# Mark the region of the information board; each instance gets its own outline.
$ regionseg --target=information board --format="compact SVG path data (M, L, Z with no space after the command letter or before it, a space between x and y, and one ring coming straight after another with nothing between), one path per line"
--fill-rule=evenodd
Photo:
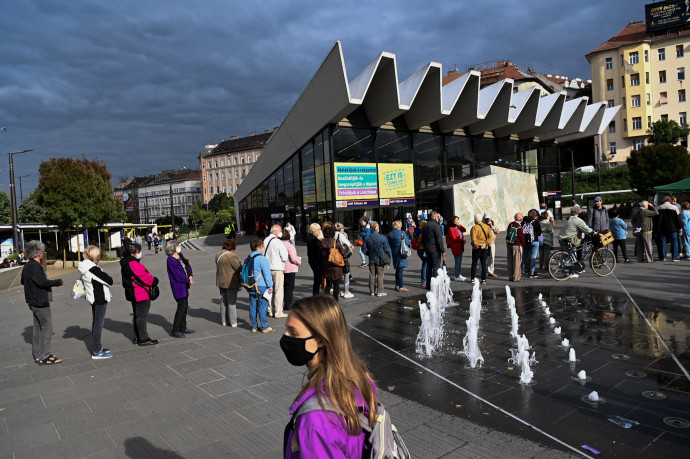
M401 164L379 163L378 166L379 192L380 199L396 199L415 198L414 188L413 164Z
M378 199L377 167L376 163L334 163L334 168L336 201L361 200L374 200Z

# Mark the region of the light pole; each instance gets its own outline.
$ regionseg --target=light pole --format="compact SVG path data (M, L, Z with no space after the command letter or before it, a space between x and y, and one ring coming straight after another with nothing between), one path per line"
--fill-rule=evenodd
M8 152L9 162L10 185L11 197L12 227L13 227L13 247L14 253L18 253L19 249L18 233L17 222L17 212L16 195L14 179L13 156L16 154L21 154L29 152L34 151L33 149L29 149L18 152Z
M22 178L24 178L32 175L34 174L29 174L21 176L18 177L20 186L20 206L23 200L23 195L22 182Z

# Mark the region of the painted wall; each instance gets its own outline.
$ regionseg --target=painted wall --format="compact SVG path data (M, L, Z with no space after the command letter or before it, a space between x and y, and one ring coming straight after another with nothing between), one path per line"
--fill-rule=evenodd
M512 220L515 213L520 212L525 213L533 208L539 209L538 193L534 176L530 174L509 169L491 166L491 175L486 176L457 184L453 186L454 207L455 213L460 218L461 224L469 230L473 223L473 215L477 213L489 213L497 226L503 231Z

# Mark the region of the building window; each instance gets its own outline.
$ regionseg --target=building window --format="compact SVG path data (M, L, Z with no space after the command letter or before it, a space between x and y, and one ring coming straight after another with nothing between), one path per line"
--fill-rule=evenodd
M224 160L221 160L221 167L224 167L225 163L224 164Z
M646 72L645 74L645 78L646 84L649 84L650 82L650 77L649 72Z
M684 55L684 51L682 43L681 45L676 45L676 57L679 58L683 57Z
M621 80L622 88L625 88L625 76L621 76Z
M652 121L651 116L648 116L647 119L647 125L648 129L651 128Z
M651 96L648 92L646 95L646 104L649 106L651 106Z
M685 102L686 100L686 94L684 89L678 91L678 101L681 102Z
M252 161L252 159L251 154L247 159L247 163L251 163Z
M607 79L606 82L607 91L612 91L614 90L613 79Z
M648 50L644 50L644 58L645 62L649 62L649 54Z
M634 130L638 130L642 129L642 124L641 117L633 117L632 120L632 129Z
M668 114L662 114L660 117L661 120L663 120L667 121L668 119Z
M686 124L687 124L687 113L685 112L680 112L679 115L679 123L682 127L683 126Z
M205 169L205 164L202 160L201 166L202 164L202 169Z
M632 74L631 77L631 86L639 86L640 84L640 78L639 74Z
M629 53L629 63L632 64L638 64L639 62L639 53L637 52L633 52Z
M211 162L209 161L207 161L207 168L210 168L211 166Z
M614 154L616 153L616 142L609 142L609 153L613 155Z
M238 178L239 175L237 170L235 170L235 178Z
M615 121L611 121L609 125L608 132L611 133L615 133L616 131Z
M206 182L206 175L203 175L203 181Z
M608 100L607 103L607 108L613 108L614 106L614 100Z
M665 48L661 48L659 49L658 50L658 60L660 61L664 61L665 59Z
M685 76L684 67L682 67L677 69L677 79L680 81L685 79Z
M659 74L659 82L662 83L666 83L666 71L660 71Z
M229 192L232 193L233 191L233 185L229 185L228 188Z
M643 139L637 139L633 141L633 150L637 150L635 151L642 149L644 146L645 140Z
M245 160L244 158L241 158L241 164L244 164Z
M620 60L621 64L620 64L622 67L625 66L625 59L623 54L620 55Z
M621 105L625 110L626 106L626 98L624 97L622 97L622 101Z
M635 96L631 96L631 107L635 108L636 107L640 107L641 105L641 99L640 95L633 95Z
M661 92L660 95L660 104L663 105L668 103L667 92Z
M610 70L613 69L613 65L612 58L606 58L605 62L605 66L606 70Z
M624 131L627 131L627 119L624 118L623 121L623 127Z
M223 173L221 177L224 182L225 179L225 173Z

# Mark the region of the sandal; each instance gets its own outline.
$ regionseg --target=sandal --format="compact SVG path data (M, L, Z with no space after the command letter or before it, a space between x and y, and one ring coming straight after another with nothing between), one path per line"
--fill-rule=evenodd
M62 360L51 354L46 358L37 362L40 365L50 365L62 363Z

